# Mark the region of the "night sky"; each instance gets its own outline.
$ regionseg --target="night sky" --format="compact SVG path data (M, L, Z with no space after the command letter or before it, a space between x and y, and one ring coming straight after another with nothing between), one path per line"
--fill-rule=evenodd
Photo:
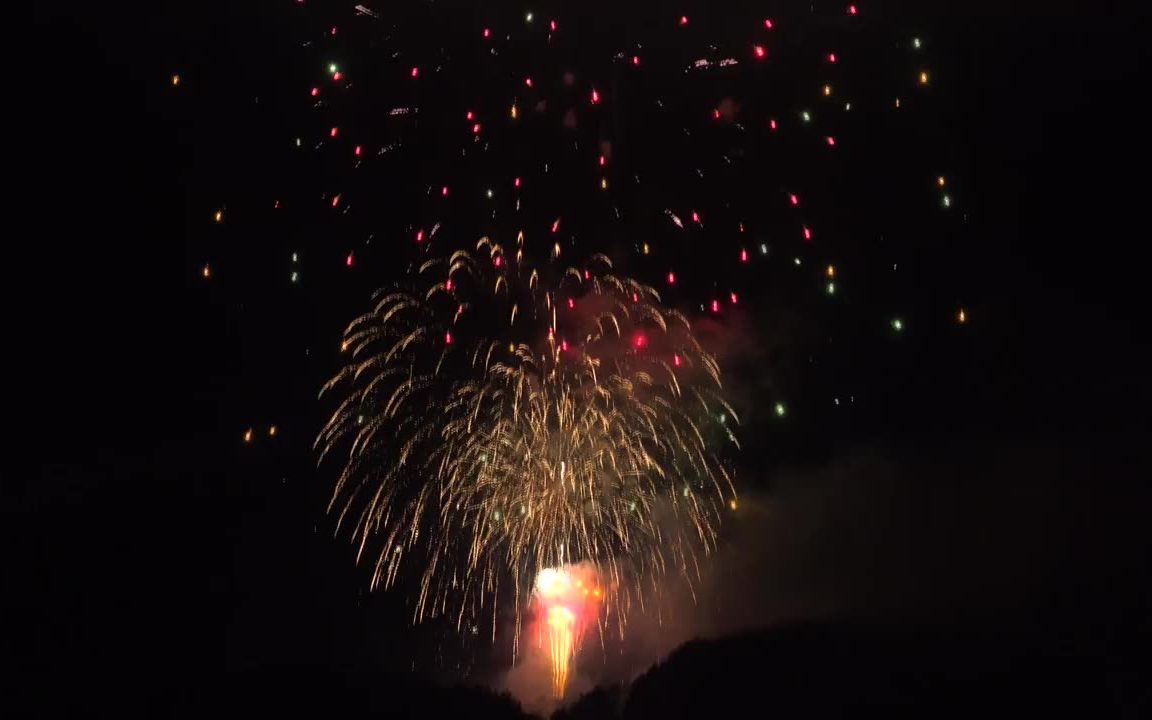
M781 622L846 616L947 625L972 617L1074 634L1148 628L1149 562L1140 509L1147 505L1150 340L1144 274L1147 137L1142 111L1148 52L1132 21L1098 11L988 9L980 3L928 10L911 3L795 3L725 12L715 2L623 9L618 4L402 3L373 19L346 3L279 1L133 9L45 7L34 27L39 51L20 69L18 213L10 216L11 354L16 355L16 444L34 463L4 481L5 524L14 566L15 652L40 702L64 685L95 699L121 697L121 687L147 685L128 705L163 702L259 669L328 667L367 677L414 673L422 681L498 682L506 654L436 623L412 629L404 589L371 595L347 533L336 536L325 510L336 468L317 467L312 442L331 409L315 394L340 363L340 333L379 286L401 279L437 223L463 240L519 229L578 256L603 251L711 331L741 423L736 464L741 497L698 608L684 612L665 643ZM626 675L656 659L636 650Z

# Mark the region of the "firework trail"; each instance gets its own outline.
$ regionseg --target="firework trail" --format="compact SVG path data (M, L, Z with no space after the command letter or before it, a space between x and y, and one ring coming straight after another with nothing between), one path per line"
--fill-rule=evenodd
M553 655L570 657L591 614L601 632L610 625L623 633L628 611L663 576L672 573L692 581L699 573L698 559L715 547L720 512L736 497L722 454L736 440L723 421L736 415L722 396L719 366L693 334L687 317L662 305L655 289L614 273L610 258L598 254L577 268L561 264L556 246L541 264L531 260L522 232L509 248L484 237L474 247L423 261L404 285L377 292L373 308L347 326L342 344L348 362L320 391L340 394L340 403L317 439L321 459L340 448L344 464L329 506L359 545L358 559L374 554L372 587L394 585L405 564L419 567L419 590L413 602L413 621L448 615L459 626L486 611L494 615L502 592L511 592L516 611L514 649L520 640L521 608L557 569L585 562L605 581L610 601L582 615L568 640L556 634ZM558 614L573 607L554 605Z

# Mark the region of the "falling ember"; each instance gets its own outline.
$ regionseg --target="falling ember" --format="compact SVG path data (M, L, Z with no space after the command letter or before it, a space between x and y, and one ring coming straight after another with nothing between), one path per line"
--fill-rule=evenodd
M205 279L210 278L210 266L207 264L205 264L202 269L202 274Z
M962 308L958 311L957 319L960 324L966 324L966 311Z

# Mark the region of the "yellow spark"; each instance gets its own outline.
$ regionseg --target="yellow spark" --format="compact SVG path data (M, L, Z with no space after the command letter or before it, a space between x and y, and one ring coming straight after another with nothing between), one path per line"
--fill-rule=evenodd
M181 78L179 74L173 74L171 77L171 85L175 87L180 84Z
M218 223L222 222L223 214L222 210L216 210L214 216L214 220Z
M946 181L944 176L938 176L937 179L938 186L942 187L944 186Z
M830 85L826 83L823 87L823 95L827 97L831 95L832 93L832 89Z
M205 263L202 269L202 275L206 279L210 277L210 268L209 264Z
M919 82L922 86L928 84L929 78L927 71L921 71L919 75Z
M829 278L833 278L835 275L835 269L833 265L829 264L826 269L826 276Z
M512 119L516 119L518 115L517 105L514 102L511 106L510 114Z
M644 244L643 242L643 253L644 255L648 255L650 250L649 245L646 241Z
M895 106L898 110L901 106L901 100L898 96L895 99Z
M245 443L250 443L252 439L253 430L249 427L244 434L244 439Z
M268 432L270 436L275 436L277 432L277 426L275 425L271 425Z
M966 314L965 309L961 308L958 313L957 319L960 324L966 324Z
M602 190L606 190L608 186L607 179L602 177L600 185Z
M729 506L730 510L735 511L737 508L737 502L734 498L729 501Z

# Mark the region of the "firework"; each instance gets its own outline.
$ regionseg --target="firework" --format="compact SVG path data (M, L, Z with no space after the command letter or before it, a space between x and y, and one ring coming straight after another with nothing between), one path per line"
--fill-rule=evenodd
M720 513L736 495L722 455L735 440L724 420L736 417L722 395L719 365L695 337L687 317L663 306L655 289L614 273L610 258L598 254L579 267L564 267L552 251L542 264L531 261L522 232L509 248L484 237L472 248L423 261L403 285L377 292L372 309L349 324L341 346L348 362L320 391L340 393L340 403L316 441L322 458L339 448L347 453L328 508L338 516L338 529L349 524L361 557L374 555L372 585L392 586L408 564L420 573L412 620L448 615L459 626L484 611L494 614L502 592L510 592L517 611L513 647L520 641L520 610L544 570L585 562L612 588L611 597L595 614L600 631L612 623L622 633L629 608L661 577L674 572L691 581L699 575L698 559L714 548Z
M547 568L541 571L536 580L535 594L538 616L538 644L542 646L547 643L548 657L552 667L552 686L554 697L563 698L571 665L576 655L590 621L598 617L603 594L594 569L586 565L557 568Z

